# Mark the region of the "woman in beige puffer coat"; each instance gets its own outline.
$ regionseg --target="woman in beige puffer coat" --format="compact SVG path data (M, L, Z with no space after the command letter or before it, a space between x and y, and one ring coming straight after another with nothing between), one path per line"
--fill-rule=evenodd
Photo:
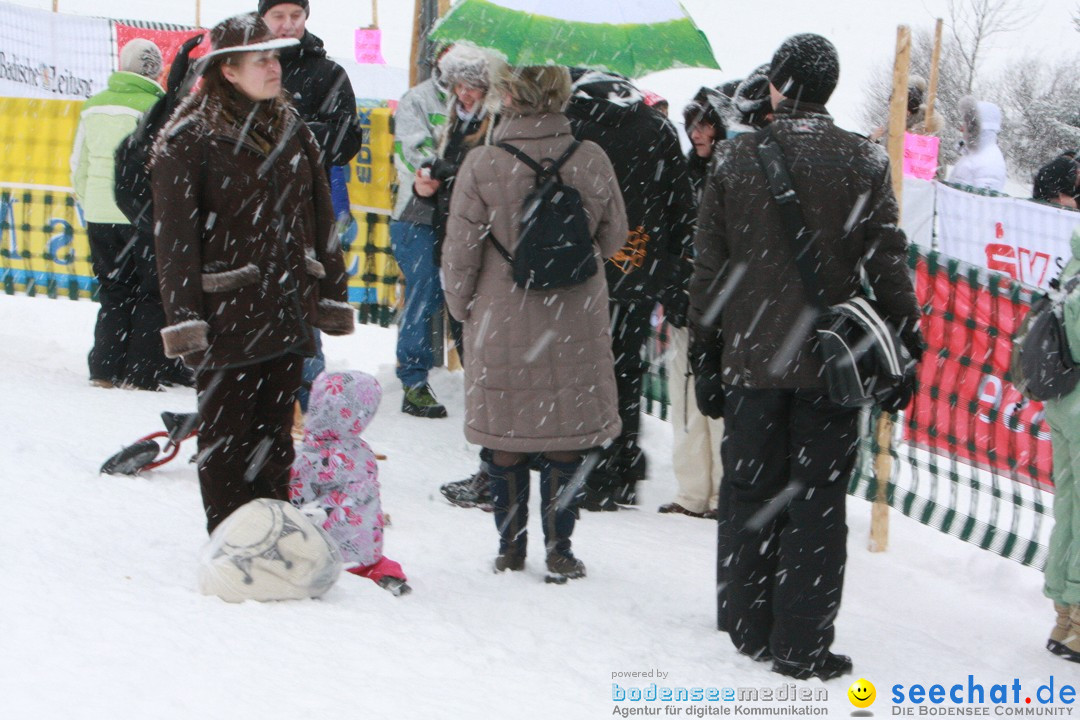
M586 573L569 548L576 513L574 496L580 483L571 484L586 451L612 441L620 431L609 326L607 282L601 271L579 285L550 290L524 290L513 282L510 265L487 238L488 229L512 255L517 248L522 201L533 190L535 175L528 166L494 144L470 150L456 178L442 260L446 301L451 313L464 324L467 440L493 451L489 467L500 545L496 571L524 569L530 455L541 454L541 503L549 579L558 582ZM570 92L570 75L564 67L528 67L511 70L496 82L506 107L493 141L509 143L536 160L560 157L573 141L569 121L560 111ZM587 213L598 265L621 248L627 235L626 210L611 162L597 144L583 141L559 171L564 182L579 190Z

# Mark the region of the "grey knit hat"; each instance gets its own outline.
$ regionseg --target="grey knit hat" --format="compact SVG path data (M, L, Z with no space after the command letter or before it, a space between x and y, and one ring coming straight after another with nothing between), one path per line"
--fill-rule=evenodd
M144 77L156 80L163 70L163 60L161 51L156 44L149 40L142 38L134 38L125 44L119 55L119 70L134 73Z

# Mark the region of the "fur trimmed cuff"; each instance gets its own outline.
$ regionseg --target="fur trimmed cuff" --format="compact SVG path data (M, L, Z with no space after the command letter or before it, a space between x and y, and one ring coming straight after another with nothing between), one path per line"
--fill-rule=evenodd
M188 320L163 328L160 332L162 337L165 355L170 358L177 358L188 354L206 350L209 346L208 337L209 325L203 320Z
M207 293L218 293L237 289L257 283L260 278L260 269L255 265L250 263L242 267L222 272L208 273L203 273L201 277L202 290Z
M349 335L355 330L355 310L349 303L329 300L319 300L317 308L317 320L314 325L322 331L332 336Z
M307 274L312 276L317 279L322 279L326 277L326 272L323 264L313 257L305 255L305 267Z

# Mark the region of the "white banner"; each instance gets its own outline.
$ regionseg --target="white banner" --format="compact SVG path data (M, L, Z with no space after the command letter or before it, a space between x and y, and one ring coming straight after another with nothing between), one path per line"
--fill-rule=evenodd
M921 179L905 175L903 179L901 225L910 243L926 248L932 248L935 210L935 182Z
M1031 286L1046 288L1049 281L1057 277L1066 260L1071 256L1070 241L1073 230L1080 225L1080 211L1054 207L1019 198L982 196L937 184L938 248L945 255L1004 274Z
M107 78L116 67L111 38L111 22L107 19L70 16L0 2L0 96L11 97L83 100L106 88Z

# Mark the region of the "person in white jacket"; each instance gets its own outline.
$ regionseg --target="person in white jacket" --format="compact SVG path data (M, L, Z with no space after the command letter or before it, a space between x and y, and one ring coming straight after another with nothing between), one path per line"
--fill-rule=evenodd
M952 182L1002 192L1006 181L1006 165L1004 157L997 143L997 136L1001 128L1002 116L1000 107L990 102L976 100L971 95L961 98L958 108L963 136L960 159L953 167L948 179Z

